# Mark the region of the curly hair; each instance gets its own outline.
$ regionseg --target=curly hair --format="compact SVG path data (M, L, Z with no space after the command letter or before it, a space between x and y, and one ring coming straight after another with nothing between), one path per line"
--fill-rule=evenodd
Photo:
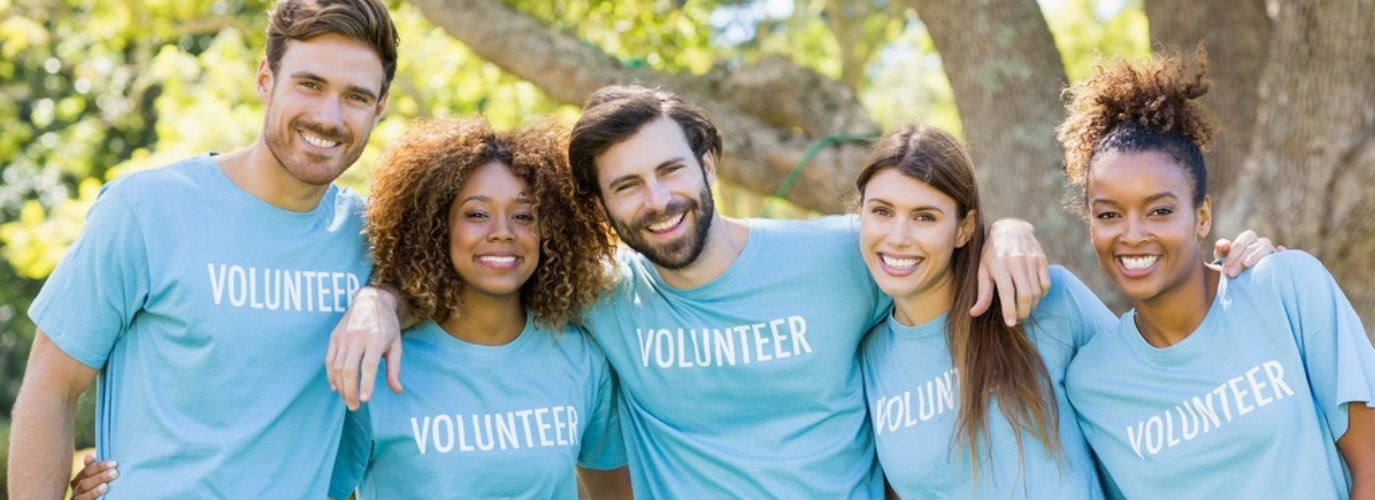
M1190 75L1181 57L1168 55L1151 58L1136 65L1124 60L1115 60L1098 66L1088 80L1067 90L1069 115L1057 130L1057 137L1065 148L1066 174L1075 185L1086 187L1089 171L1095 158L1108 152L1131 153L1150 151L1166 154L1186 169L1193 191L1193 202L1200 203L1206 193L1206 172L1202 152L1210 147L1216 126L1208 110L1197 100L1209 91L1211 83L1207 78L1206 51L1201 43L1196 50L1197 69Z
M515 176L525 181L535 201L536 218L541 228L540 260L532 276L520 289L520 298L539 323L554 327L580 322L580 310L610 287L609 263L615 248L601 210L594 200L577 197L575 181L567 163L564 128L550 122L510 132L495 132L484 119L435 119L418 122L388 148L373 176L365 230L373 250L373 282L396 285L414 317L442 322L460 313L463 282L451 263L449 211L464 182L475 169L494 161L507 166Z

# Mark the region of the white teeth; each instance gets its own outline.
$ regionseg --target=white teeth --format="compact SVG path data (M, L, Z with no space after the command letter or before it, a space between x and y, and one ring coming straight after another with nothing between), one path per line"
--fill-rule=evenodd
M1148 268L1155 263L1159 256L1141 256L1137 257L1125 256L1121 256L1119 259L1125 269L1130 270L1140 270Z
M480 262L496 264L511 264L516 261L516 257L512 256L481 256L477 258Z
M335 141L330 141L321 137L306 132L302 132L301 135L306 142L317 147L324 148L332 148L340 143Z
M881 258L884 264L887 266L895 268L904 269L912 268L916 266L920 259L916 258L898 258L886 255L882 255Z
M646 228L653 232L661 232L669 229L677 225L682 220L686 213L684 212L668 220L648 225Z

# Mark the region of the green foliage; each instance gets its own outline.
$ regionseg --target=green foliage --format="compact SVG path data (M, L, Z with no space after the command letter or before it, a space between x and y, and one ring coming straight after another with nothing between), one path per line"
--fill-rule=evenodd
M1057 0L1042 2L1043 10L1065 65L1067 74L1071 82L1076 82L1088 77L1097 61L1105 55L1125 57L1149 56L1150 52L1149 29L1148 22L1140 0L1124 0L1117 2L1096 2L1092 0Z

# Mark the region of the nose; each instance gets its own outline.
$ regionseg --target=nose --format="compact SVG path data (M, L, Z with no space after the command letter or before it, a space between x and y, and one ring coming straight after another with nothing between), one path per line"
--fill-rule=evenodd
M309 116L316 124L329 127L336 130L342 122L343 109L339 99L327 99L320 99L318 103L311 107L312 111Z
M656 180L649 180L646 187L647 195L646 203L650 209L656 212L662 212L672 200L672 194L666 186Z
M493 219L491 229L488 235L489 241L500 242L507 242L514 241L515 237L511 221L506 217L498 217Z
M898 220L889 225L885 240L891 245L897 247L901 247L907 244L910 235L910 231L905 222Z
M1123 239L1125 243L1133 244L1142 242L1146 239L1147 233L1145 222L1142 217L1136 216L1128 216L1125 221L1125 226L1123 232Z

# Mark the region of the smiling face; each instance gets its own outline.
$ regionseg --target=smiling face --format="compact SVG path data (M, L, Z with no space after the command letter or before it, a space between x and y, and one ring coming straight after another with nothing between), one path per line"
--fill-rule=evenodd
M658 266L672 270L683 269L695 263L705 248L715 211L710 186L714 178L714 167L710 155L704 156L701 164L693 153L683 132L677 123L667 118L661 118L644 126L632 136L610 147L595 159L602 201L611 222L621 240Z
M520 289L536 270L540 256L540 227L527 183L513 174L507 166L497 162L491 162L479 167L469 174L450 209L449 216L451 261L464 284L463 293L465 299L479 295L493 298L518 299Z
M338 34L325 34L303 41L290 41L275 74L265 61L260 65L257 78L259 95L267 109L262 133L269 150L286 173L301 184L320 186L331 183L359 158L377 118L385 108L386 96L382 94L384 70L378 55L367 45Z
M1093 162L1087 185L1091 240L1103 268L1134 303L1147 303L1168 295L1192 279L1202 279L1204 268L1200 242L1210 230L1211 202L1206 198L1197 206L1192 202L1194 193L1184 169L1168 156L1157 152L1107 153Z
M951 264L953 252L967 243L974 229L974 218L972 213L962 219L958 214L959 207L954 199L925 183L907 175L894 168L886 168L873 175L864 188L860 218L860 247L865 262L879 287L901 305L898 309L911 318L904 323L923 322L950 309L954 296L953 290L954 282Z

